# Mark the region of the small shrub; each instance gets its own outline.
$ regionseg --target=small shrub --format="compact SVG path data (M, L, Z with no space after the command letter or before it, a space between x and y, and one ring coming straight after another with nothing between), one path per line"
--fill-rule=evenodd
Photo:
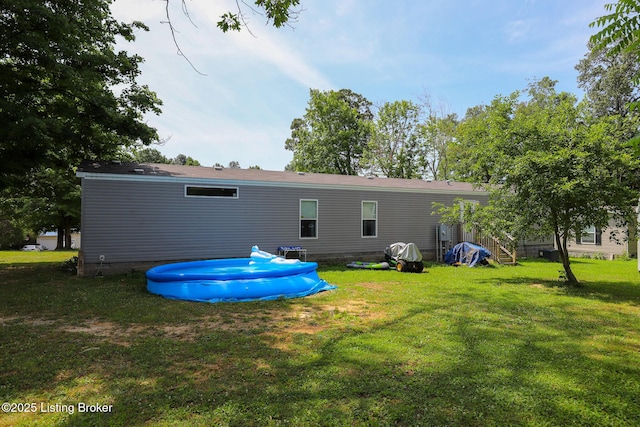
M65 261L60 265L59 269L70 274L77 274L78 258L79 257L75 256Z
M627 251L626 250L623 254L619 255L616 256L615 259L623 261L630 261L633 259Z

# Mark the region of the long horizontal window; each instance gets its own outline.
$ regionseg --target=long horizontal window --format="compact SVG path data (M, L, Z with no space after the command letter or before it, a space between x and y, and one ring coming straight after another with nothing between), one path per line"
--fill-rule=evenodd
M229 198L238 198L238 194L239 192L237 187L226 187L192 186L187 185L185 188L185 197L206 197Z

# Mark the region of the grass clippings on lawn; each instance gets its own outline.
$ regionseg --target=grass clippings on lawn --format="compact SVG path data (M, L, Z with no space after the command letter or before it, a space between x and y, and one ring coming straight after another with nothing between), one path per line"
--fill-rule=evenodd
M0 400L8 404L0 414L0 426L66 425L183 426L450 425L470 426L517 425L640 425L640 283L636 262L574 260L574 271L585 286L567 289L558 279L560 265L537 260L523 261L520 266L479 268L430 266L422 274L353 270L337 266L321 266L318 274L339 289L305 298L263 302L209 304L167 300L147 292L143 273L97 278L77 278L57 269L60 263L74 254L0 252Z

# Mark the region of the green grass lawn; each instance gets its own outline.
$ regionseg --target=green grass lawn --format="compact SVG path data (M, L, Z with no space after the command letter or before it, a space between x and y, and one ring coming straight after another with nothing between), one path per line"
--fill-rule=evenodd
M9 402L9 412L0 412L0 426L176 426L315 426L440 425L483 426L527 425L532 426L640 426L640 279L636 261L573 260L574 271L585 286L566 289L558 279L561 265L532 259L514 267L489 266L480 268L429 266L423 274L353 270L337 266L321 266L320 276L339 289L300 299L265 302L209 304L167 300L146 292L143 273L99 278L76 278L58 268L61 263L76 254L51 252L36 253L0 252L0 403Z

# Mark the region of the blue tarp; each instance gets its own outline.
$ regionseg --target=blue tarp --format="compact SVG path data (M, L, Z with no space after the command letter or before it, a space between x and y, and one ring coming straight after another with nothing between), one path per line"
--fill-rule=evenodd
M468 242L463 242L456 245L445 254L444 260L446 264L452 265L456 263L466 264L471 267L491 256L491 252L485 248Z

